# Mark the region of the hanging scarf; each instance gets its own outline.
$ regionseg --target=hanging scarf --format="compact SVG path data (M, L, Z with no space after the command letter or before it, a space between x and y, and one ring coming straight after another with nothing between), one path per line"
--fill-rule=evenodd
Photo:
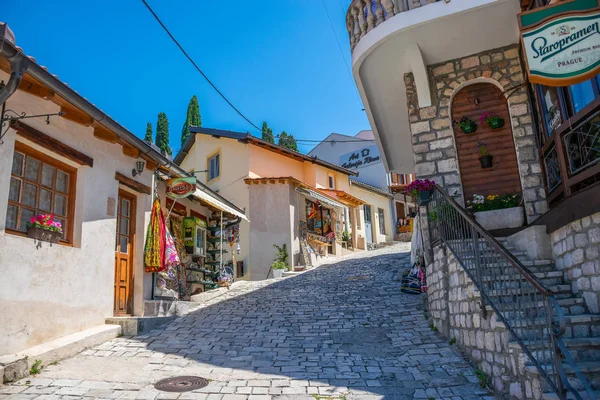
M146 272L161 272L165 270L165 253L166 229L164 215L161 208L159 199L157 197L153 204L151 215L151 219L147 229L147 233L144 254L144 262Z

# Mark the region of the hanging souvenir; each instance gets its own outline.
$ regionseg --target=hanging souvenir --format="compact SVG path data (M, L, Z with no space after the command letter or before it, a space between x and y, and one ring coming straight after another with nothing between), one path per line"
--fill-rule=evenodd
M151 215L151 219L147 229L147 234L144 252L144 263L146 272L160 272L165 270L165 244L166 238L165 233L166 229L164 215L161 208L159 199L157 197L153 204Z

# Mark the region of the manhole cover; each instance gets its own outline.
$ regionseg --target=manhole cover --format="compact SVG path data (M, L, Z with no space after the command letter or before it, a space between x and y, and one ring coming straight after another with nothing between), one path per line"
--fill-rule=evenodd
M208 381L204 378L193 376L181 376L177 377L167 378L156 382L154 386L157 390L168 392L186 392L202 388L208 385Z
M369 279L369 276L362 275L358 275L356 276L351 276L348 278L346 278L350 281L367 280Z

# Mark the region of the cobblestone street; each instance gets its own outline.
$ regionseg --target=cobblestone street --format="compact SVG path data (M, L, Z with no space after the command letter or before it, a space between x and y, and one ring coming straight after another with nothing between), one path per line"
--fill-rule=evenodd
M141 336L118 338L55 365L45 366L40 374L0 388L0 398L73 399L80 398L252 400L267 399L345 399L349 400L394 399L493 399L486 390L481 388L472 368L449 343L432 331L424 317L423 297L402 294L397 276L398 267L410 264L406 243L341 260L292 277L262 282L239 282L226 295L162 328ZM152 385L158 380L179 375L194 375L206 378L210 381L207 387L182 394L157 391Z

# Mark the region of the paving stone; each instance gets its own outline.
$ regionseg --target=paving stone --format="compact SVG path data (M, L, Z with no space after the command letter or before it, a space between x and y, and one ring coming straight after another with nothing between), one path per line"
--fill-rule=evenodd
M315 396L337 399L360 400L429 398L483 399L486 394L478 392L478 380L469 381L471 367L456 350L432 332L423 317L423 298L400 293L397 279L398 267L409 265L408 243L352 255L290 278L252 282L237 282L222 296L198 307L192 312L144 335L114 339L54 366L46 368L36 377L0 387L0 397L36 396L40 399L59 399L61 392L67 398L166 399L234 400L314 400ZM197 375L211 380L205 388L183 393L159 392L147 383L175 375ZM466 378L459 382L453 381L459 370Z

